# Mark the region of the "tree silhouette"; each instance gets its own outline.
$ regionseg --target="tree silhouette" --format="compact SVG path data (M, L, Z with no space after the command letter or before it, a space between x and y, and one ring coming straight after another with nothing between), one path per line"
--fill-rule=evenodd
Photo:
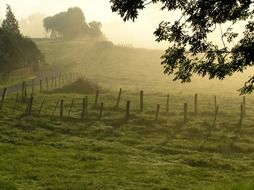
M131 20L135 21L138 16L139 11L146 8L150 4L154 4L158 3L162 4L161 9L173 13L177 11L181 12L181 16L173 22L163 21L155 31L156 41L165 41L169 42L170 46L162 57L162 64L164 67L164 73L170 75L174 75L174 80L179 80L182 82L190 82L195 73L203 77L207 76L211 79L217 78L222 80L226 77L231 75L236 72L242 72L250 66L254 65L254 23L252 19L254 15L253 6L254 2L251 0L195 0L153 0L149 1L145 0L109 0L112 4L112 11L117 13L122 17L124 21ZM242 38L236 43L233 42L239 34L232 28L241 21L246 21L245 30ZM240 90L241 94L251 93L254 89L254 76L252 76L244 85ZM209 41L209 35L214 32L216 28L220 28L221 36L218 37L222 41L223 47L216 45L214 41ZM232 24L223 32L221 25L227 23Z
M15 69L22 68L20 67L28 66L32 67L35 69L39 68L38 67L38 60L44 61L44 57L41 52L33 41L30 39L22 36L19 30L18 23L15 18L14 14L12 13L11 8L8 4L7 6L7 10L6 17L3 22L2 27L0 27L0 72L3 73L8 73Z
M18 22L15 17L11 9L10 5L7 5L6 12L6 17L2 22L2 29L13 34L20 35L19 25Z
M100 22L92 21L94 22L90 22L89 25L89 35L92 39L96 39L103 38L103 34L101 30L102 24Z
M92 22L88 25L85 18L83 11L79 8L77 7L73 7L75 8L70 8L65 12L61 12L55 15L50 17L46 17L44 20L44 27L47 32L49 32L52 38L56 38L73 39L81 39L85 37L89 37L93 38L95 37L99 37L103 35L101 31L101 26L102 25L97 22Z

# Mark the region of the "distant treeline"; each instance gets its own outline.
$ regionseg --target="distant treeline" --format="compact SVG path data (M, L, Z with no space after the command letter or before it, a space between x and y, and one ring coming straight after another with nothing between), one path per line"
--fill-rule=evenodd
M44 24L45 31L49 33L51 38L55 38L74 39L82 39L87 38L92 40L97 39L103 39L105 38L101 30L102 25L100 22L94 21L87 23L83 12L80 8L76 7L72 8L70 8L65 12L61 12L53 16L47 17L43 20Z
M4 19L0 28L0 73L8 73L16 69L24 67L31 67L36 70L38 69L38 65L40 61L44 61L44 57L41 52L33 41L29 38L25 37L20 33L18 21L16 19L9 5L7 5L6 18Z

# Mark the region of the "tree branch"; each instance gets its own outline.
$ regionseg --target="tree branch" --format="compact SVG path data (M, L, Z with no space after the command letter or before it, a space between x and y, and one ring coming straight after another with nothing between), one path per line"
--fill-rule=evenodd
M152 0L144 4L144 6L151 4L153 1Z
M224 47L226 50L226 46L223 38L224 34L222 30L221 24L219 24L221 33L221 39Z

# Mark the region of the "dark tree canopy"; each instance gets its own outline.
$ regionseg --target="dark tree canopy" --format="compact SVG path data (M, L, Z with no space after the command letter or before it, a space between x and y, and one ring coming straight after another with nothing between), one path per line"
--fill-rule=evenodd
M10 13L11 9L10 6L7 6L7 15L12 15L11 17L7 16L3 23L2 27L0 27L0 72L3 73L7 73L15 69L18 69L25 66L30 66L34 68L37 68L38 60L44 61L44 57L34 42L30 39L22 36L18 28L18 23L13 13L12 12ZM8 19L11 18L10 20Z
M165 21L161 22L159 26L154 33L158 42L163 41L169 42L170 46L162 57L162 64L164 67L164 73L170 75L174 74L174 80L179 80L182 82L190 82L194 74L202 76L207 76L211 79L216 78L222 80L226 77L231 75L236 72L242 72L250 66L254 65L254 23L253 18L254 12L253 8L254 2L251 0L153 0L149 1L145 0L109 0L112 4L112 11L117 13L122 17L124 21L131 20L135 21L138 16L139 11L143 9L150 4L161 3L161 10L173 11L177 11L181 12L181 17L173 22ZM233 42L239 34L234 31L234 26L241 21L245 21L246 25L243 33L243 37L237 42ZM220 28L221 36L218 37L222 41L223 47L219 47L215 42L209 40L209 35L214 32L216 28ZM254 89L254 75L245 83L244 87L240 90L242 94L251 93ZM221 26L226 23L230 25L224 32Z
M2 22L2 29L11 33L15 34L20 35L19 25L17 20L16 20L15 16L12 11L10 6L8 5L7 4L6 13L6 17Z
M55 15L50 17L46 17L44 20L44 27L47 32L49 32L52 38L57 38L59 37L67 39L80 39L85 37L89 37L94 38L102 37L103 35L101 31L101 25L99 22L95 22L95 21L88 24L86 22L85 17L83 12L80 8L76 7L72 8L70 8L65 12L61 12Z

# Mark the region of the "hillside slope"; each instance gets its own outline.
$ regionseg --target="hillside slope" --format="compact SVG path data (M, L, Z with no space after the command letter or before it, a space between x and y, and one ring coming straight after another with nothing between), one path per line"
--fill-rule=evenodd
M95 80L103 86L115 90L121 87L125 89L136 91L142 89L151 92L173 92L189 93L190 91L194 92L214 94L223 94L227 93L231 96L232 94L239 95L237 91L244 83L248 79L249 73L237 74L223 81L215 80L210 81L206 78L196 78L189 84L182 84L179 82L172 82L173 78L163 74L163 67L160 63L161 61L160 57L164 52L161 50L154 50L131 48L116 46L109 42L71 41L35 40L40 48L45 54L49 63L54 65L57 64L71 65L72 69L84 72L86 76Z

